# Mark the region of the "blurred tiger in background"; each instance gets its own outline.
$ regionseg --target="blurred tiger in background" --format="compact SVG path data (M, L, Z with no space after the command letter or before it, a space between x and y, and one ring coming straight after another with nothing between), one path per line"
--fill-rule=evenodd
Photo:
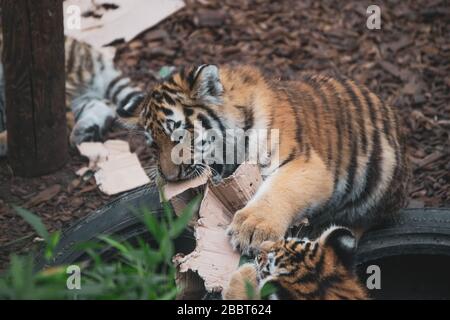
M118 114L126 118L143 99L143 94L140 88L133 85L130 79L122 74L113 64L113 55L106 51L100 51L93 48L89 45L69 37L65 37L66 98L67 117L70 136L70 142L73 146L85 141L100 141ZM3 65L0 65L0 129L6 130L6 124ZM7 152L7 132L3 130L0 134L0 156L5 156ZM0 47L2 48L2 38L0 38Z
M254 263L248 263L243 265L232 275L228 285L222 293L224 299L231 300L257 299L264 298L276 300L359 300L368 298L367 290L361 284L354 271L354 256L356 252L356 239L350 229L334 226L324 231L319 238L313 241L307 239L289 238L275 242L267 241L262 244ZM271 285L273 292L267 297L261 297L261 289L267 285Z
M209 166L216 175L226 175L233 171L228 164L208 164L195 162L178 164L172 160L172 149L181 142L172 136L180 129L190 132L195 130L195 123L204 130L213 129L225 136L228 129L238 129L247 131L251 129L276 129L279 133L279 147L265 152L258 164L265 179L262 185L246 206L236 212L228 231L232 245L246 254L257 249L265 240L277 241L283 238L290 227L300 221L308 220L312 230L307 234L315 236L332 224L342 225L350 228L359 235L365 230L378 224L394 213L405 204L408 172L405 160L404 146L401 142L400 126L394 109L384 103L365 87L345 78L314 74L299 74L296 81L271 80L253 66L228 66L203 65L180 70L154 87L137 110L141 125L151 136L158 150L160 176L169 182L190 179L202 173ZM202 141L196 148L208 148L208 141Z

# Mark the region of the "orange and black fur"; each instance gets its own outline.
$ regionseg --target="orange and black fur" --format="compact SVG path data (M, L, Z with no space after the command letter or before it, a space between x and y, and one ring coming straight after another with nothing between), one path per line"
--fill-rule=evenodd
M275 242L267 241L262 244L261 251L256 258L254 263L247 263L242 266L233 274L227 287L223 293L223 298L228 300L257 299L264 298L286 300L359 300L368 298L367 291L363 288L353 270L353 259L356 248L356 239L350 230L342 227L331 227L322 234L319 238L314 241L306 239L289 238ZM270 284L274 290L268 297L261 297L261 290L266 284ZM249 296L252 292L254 296Z
M143 97L142 90L138 87L133 85L131 80L122 73L113 63L113 56L106 49L98 50L85 43L69 37L65 37L66 110L66 116L70 133L70 141L72 145L77 145L85 141L100 141L110 127L117 115L125 118L140 103ZM0 157L7 155L7 136L6 125L4 88L5 80L2 64L0 62ZM3 39L0 31L0 55L1 55Z
M246 206L237 212L228 230L233 246L245 252L257 249L265 240L280 240L295 222L308 217L310 224L321 230L332 224L343 225L359 232L375 225L402 206L405 194L406 168L398 121L394 110L366 88L347 79L322 75L300 74L296 81L275 81L263 76L257 68L246 66L233 67L208 65L182 70L156 86L143 101L140 122L151 135L159 151L159 167L161 175L168 181L190 179L203 170L205 164L175 164L171 158L172 148L178 143L171 140L171 134L178 129L193 130L193 123L200 123L205 129L214 128L225 134L226 129L278 129L280 144L278 150L267 150L265 156L280 161L260 162L260 169L266 180ZM213 166L215 172L225 174L229 166Z

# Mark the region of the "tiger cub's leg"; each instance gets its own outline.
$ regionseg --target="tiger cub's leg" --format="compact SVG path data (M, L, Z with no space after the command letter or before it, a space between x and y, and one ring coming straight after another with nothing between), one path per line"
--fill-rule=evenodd
M7 131L4 131L0 133L0 157L2 157L6 156L7 152Z
M264 181L256 194L243 209L237 211L228 229L228 233L231 237L231 242L234 248L239 248L242 252L247 253L254 249L258 249L261 243L267 240L277 240L283 237L296 218L301 218L301 214L308 208L320 205L330 198L333 190L333 180L331 172L327 169L325 164L313 151L308 161L302 157L295 159L278 169Z
M225 300L246 300L251 298L254 299L259 299L259 291L257 277L257 271L255 265L252 263L246 263L233 273L229 282L228 287L224 288L222 295ZM249 288L254 295L253 297L249 296Z

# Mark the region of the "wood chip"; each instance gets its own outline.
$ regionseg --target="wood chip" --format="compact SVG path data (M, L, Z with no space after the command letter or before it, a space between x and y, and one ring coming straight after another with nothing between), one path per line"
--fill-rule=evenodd
M31 208L40 204L46 202L50 200L54 197L60 192L62 188L61 185L54 185L42 191L28 201L25 205L25 207L30 208Z

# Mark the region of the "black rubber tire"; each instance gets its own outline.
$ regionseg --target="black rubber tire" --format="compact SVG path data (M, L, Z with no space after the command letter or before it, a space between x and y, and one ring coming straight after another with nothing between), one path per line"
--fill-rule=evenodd
M123 240L131 240L138 237L149 238L149 232L141 222L139 218L133 210L141 208L146 208L159 217L163 212L157 188L142 187L127 193L123 195L78 221L63 232L59 243L55 251L54 258L49 263L44 259L42 254L37 257L36 262L36 269L39 270L50 266L70 264L81 261L86 258L86 253L76 249L76 245L81 243L95 240L100 235L112 235ZM194 249L195 244L192 233L187 229L176 241L175 246L178 252L188 253Z
M395 220L387 221L383 226L365 233L360 241L356 259L356 264L358 272L362 281L366 281L367 277L366 270L367 266L374 264L381 264L385 271L385 290L371 292L372 296L379 299L392 298L441 298L450 299L450 281L444 268L450 268L450 209L442 208L425 208L423 209L404 209L397 214ZM124 240L130 240L134 238L148 236L148 232L132 209L146 207L156 215L162 215L158 189L145 187L129 192L82 219L63 232L53 260L48 264L41 256L37 261L37 270L41 269L47 266L76 263L86 258L85 252L76 250L76 244L96 239L99 235L104 234L117 236ZM189 253L194 249L195 241L190 231L186 231L175 243L177 252Z
M379 228L370 231L363 235L359 243L357 259L357 264L362 264L368 261L390 256L417 254L425 254L434 255L441 254L450 256L450 208L419 208L417 209L402 209L394 219L386 222Z
M403 209L397 216L395 220L388 221L380 228L367 232L360 240L357 256L357 272L363 283L369 282L372 273L368 271L368 266L379 266L381 288L372 288L369 292L372 298L377 299L450 299L450 275L448 271L450 267L450 209L442 208L425 208L423 209Z

